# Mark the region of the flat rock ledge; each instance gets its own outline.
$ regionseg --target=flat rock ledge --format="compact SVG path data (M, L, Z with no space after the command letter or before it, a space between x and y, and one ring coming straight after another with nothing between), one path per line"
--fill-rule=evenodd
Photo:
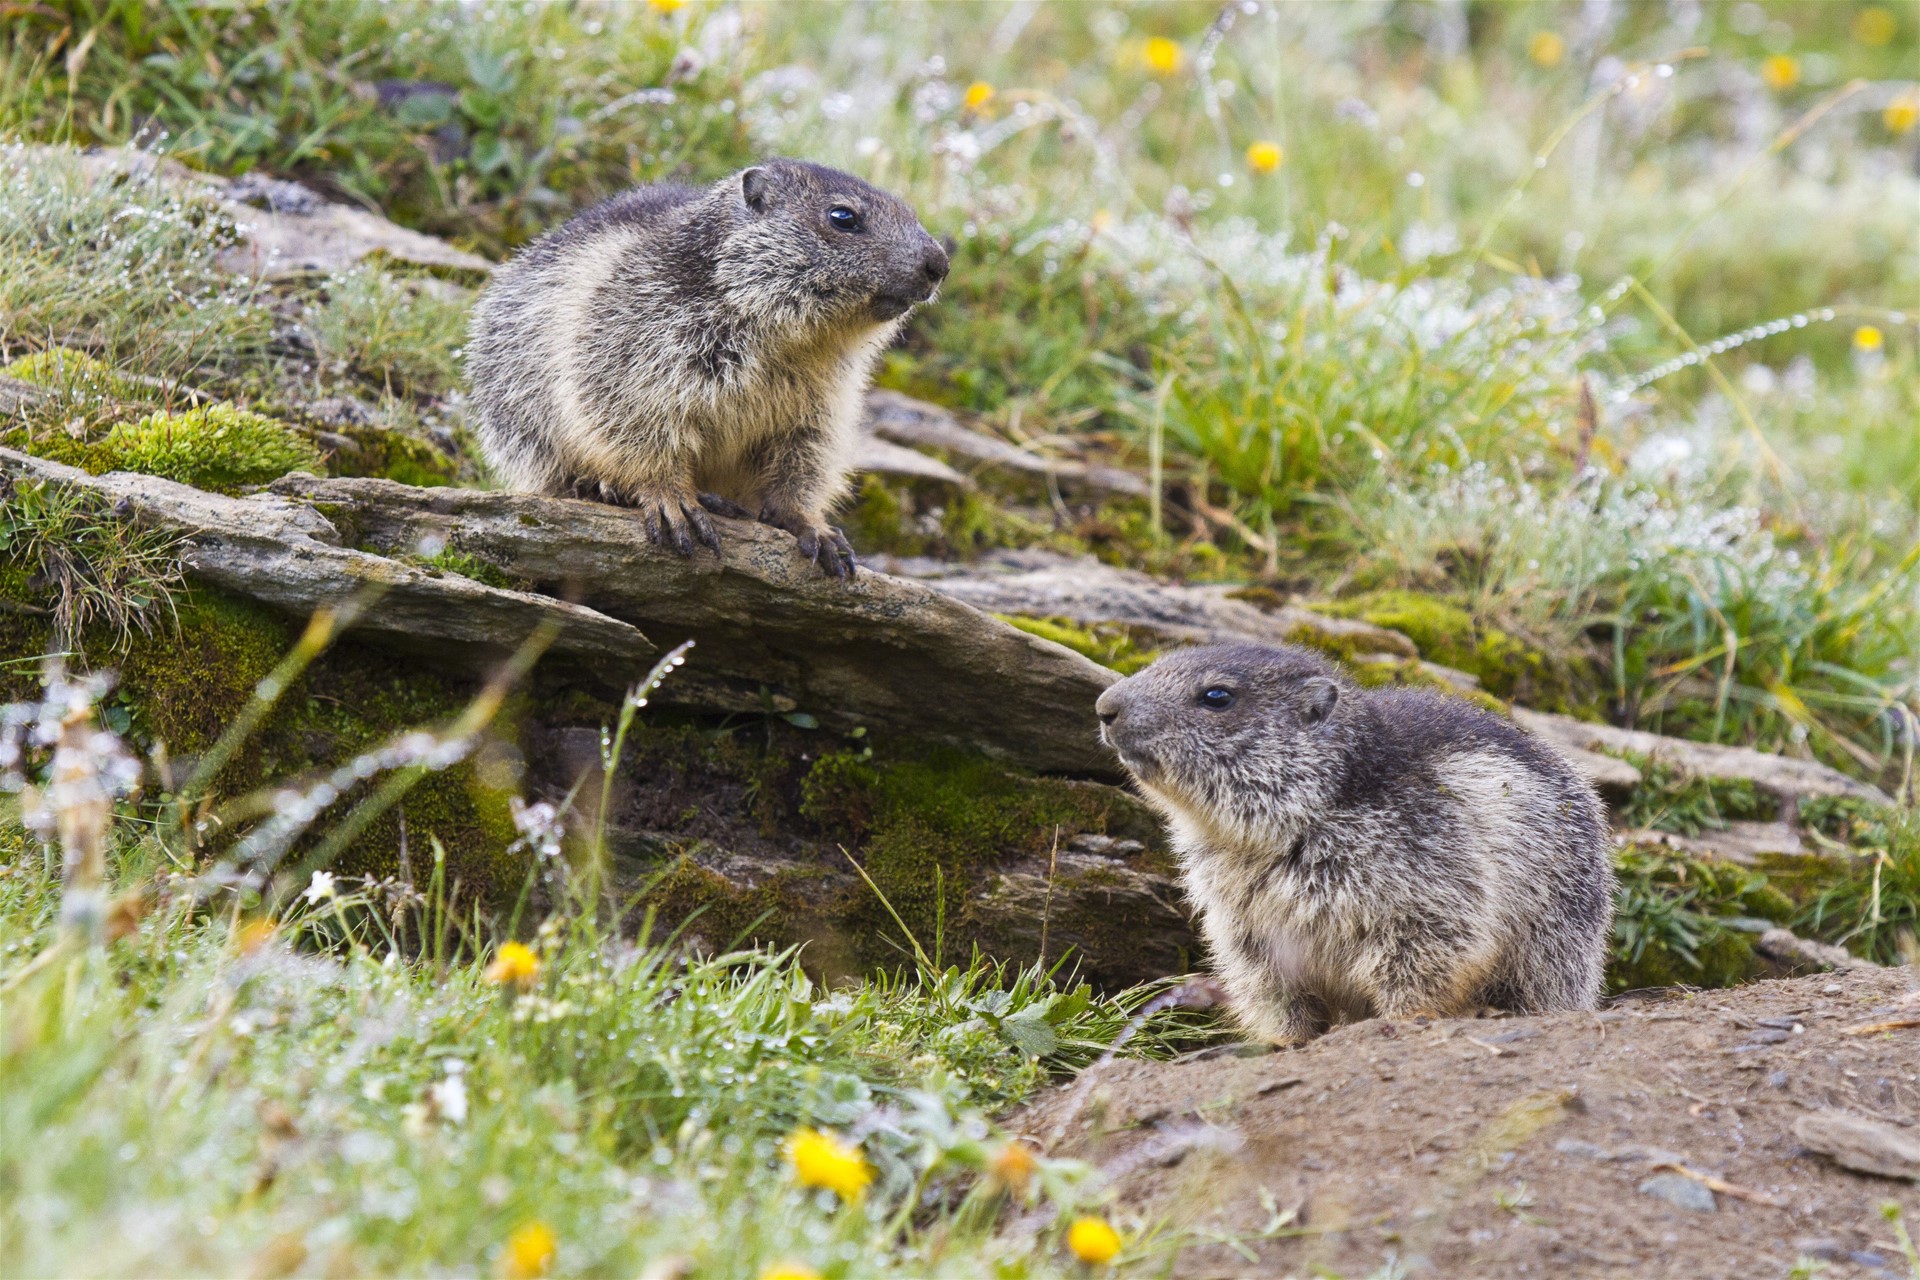
M807 711L827 723L975 749L1031 771L1111 779L1116 768L1096 739L1092 703L1115 675L1074 652L1024 632L918 584L864 571L849 585L832 581L800 557L791 536L756 523L722 521L725 550L684 559L648 544L633 513L595 503L503 493L409 487L382 480L286 477L269 493L230 498L148 475L95 475L0 448L0 473L12 483L49 482L95 494L127 517L184 534L183 561L193 578L296 614L342 603L371 584L383 590L357 623L370 636L479 671L523 642L543 622L560 626L553 654L608 688L637 680L660 650L691 638L697 647L685 671L662 691L661 700L716 711ZM495 586L414 562L449 548L487 561L524 590Z

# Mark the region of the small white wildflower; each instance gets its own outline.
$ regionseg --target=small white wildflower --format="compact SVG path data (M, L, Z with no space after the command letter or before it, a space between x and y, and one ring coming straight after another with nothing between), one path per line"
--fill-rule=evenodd
M447 1064L447 1076L430 1086L429 1098L433 1111L449 1124L457 1126L465 1122L468 1112L468 1095L463 1073L464 1063L451 1059Z
M313 874L309 885L302 895L305 900L316 904L337 897L336 877L329 872L316 870Z

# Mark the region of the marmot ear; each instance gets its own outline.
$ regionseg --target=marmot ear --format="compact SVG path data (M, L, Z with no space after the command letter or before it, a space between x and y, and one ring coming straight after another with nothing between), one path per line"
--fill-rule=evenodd
M763 167L752 167L743 171L740 176L742 198L749 209L755 212L761 212L765 210L772 183L772 175Z
M1303 720L1309 725L1315 725L1324 721L1333 713L1340 696L1340 686L1329 678L1315 676L1301 682L1300 708Z

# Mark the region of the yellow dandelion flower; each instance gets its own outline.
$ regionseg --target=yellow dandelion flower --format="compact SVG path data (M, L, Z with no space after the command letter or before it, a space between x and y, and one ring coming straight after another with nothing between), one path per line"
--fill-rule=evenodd
M985 81L975 81L968 86L964 94L963 101L965 108L969 111L978 113L984 110L995 96L995 88Z
M1882 121L1889 133L1899 136L1912 132L1920 118L1920 93L1909 93L1898 97L1883 109Z
M844 1201L858 1201L873 1178L873 1171L856 1145L850 1144L831 1132L802 1127L789 1136L785 1148L785 1155L801 1185L831 1189Z
M1091 1265L1107 1265L1121 1252L1122 1244L1119 1234L1104 1219L1093 1217L1082 1217L1075 1220L1069 1228L1067 1241L1069 1249L1078 1259Z
M1257 174L1271 174L1285 162L1285 150L1274 142L1263 140L1253 143L1246 148L1245 159L1248 167Z
M1869 324L1860 326L1855 330L1852 340L1855 350L1865 353L1879 352L1884 346L1884 335L1878 327Z
M1549 31L1541 31L1535 33L1529 40L1527 48L1529 58L1538 65L1544 68L1552 68L1558 66L1564 58L1566 48L1564 39L1559 34Z
M662 14L672 14L683 6L684 0L647 0L648 7L655 12Z
M1790 89L1800 82L1801 72L1799 61L1790 55L1776 54L1768 57L1761 63L1760 74L1763 81L1773 91L1780 92Z
M1880 47L1891 43L1898 31L1898 22L1894 14L1884 7L1872 6L1861 10L1855 17L1852 28L1854 39L1860 43L1872 47Z
M803 1263L789 1261L772 1264L760 1272L759 1280L822 1280L821 1273L813 1268Z
M501 1271L508 1280L532 1280L546 1275L554 1260L557 1250L557 1239L551 1228L541 1221L532 1221L517 1228L507 1240L501 1262Z
M1181 68L1184 60L1184 51L1178 43L1165 37L1152 37L1145 42L1141 54L1144 65L1154 74L1162 77L1171 76Z
M523 988L530 987L537 977L540 965L539 958L532 949L516 941L508 941L500 946L494 959L484 973L485 981L499 985L510 984Z
M1024 1192L1038 1165L1032 1148L1022 1141L1014 1140L1006 1143L992 1158L989 1165L990 1172L1001 1183L1016 1193Z

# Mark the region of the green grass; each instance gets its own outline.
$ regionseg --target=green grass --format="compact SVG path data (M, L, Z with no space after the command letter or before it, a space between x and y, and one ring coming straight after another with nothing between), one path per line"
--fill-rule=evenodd
M274 925L177 893L165 895L130 938L48 960L58 884L29 854L0 887L8 1087L0 1111L5 1269L11 1274L242 1274L264 1269L392 1274L498 1271L509 1235L534 1222L553 1232L558 1274L632 1274L664 1256L684 1257L688 1275L751 1276L786 1258L844 1277L885 1269L929 1275L1055 1275L1071 1271L1050 1230L1031 1241L995 1234L1007 1204L982 1176L1006 1140L977 1111L1009 1074L1028 1087L1038 1078L974 1011L983 981L1007 999L992 970L950 974L944 992L908 984L829 994L813 986L791 957L748 952L701 959L621 941L580 920L550 919L535 941L540 975L524 993L489 984L484 943L454 937L439 954L396 958L381 923L391 908L377 889L357 887L304 904ZM804 1123L852 1134L876 1173L872 1193L856 1206L798 1186L778 1155L782 1139ZM1043 1158L1034 1185L1052 1214L1094 1203L1084 1169ZM926 1187L946 1205L929 1216L911 1212Z
M352 375L371 389L390 395L416 396L442 394L457 388L460 378L459 351L465 339L469 298L468 290L429 278L406 280L375 269L361 268L330 279L308 312L308 323L322 360L332 363L331 373Z
M1884 964L1912 964L1920 959L1920 811L1908 807L1877 811L1846 825L1854 856L1845 875L1823 889L1799 916L1798 925L1828 937Z

